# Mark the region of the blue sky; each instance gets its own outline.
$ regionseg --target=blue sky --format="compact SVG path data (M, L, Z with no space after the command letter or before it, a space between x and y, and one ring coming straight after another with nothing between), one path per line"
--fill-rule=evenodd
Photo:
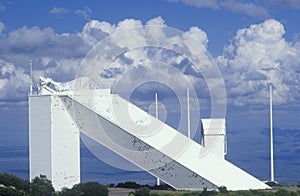
M35 81L41 75L60 81L73 79L81 61L95 44L118 28L126 28L139 24L145 24L150 21L175 28L194 36L201 42L207 44L206 49L212 56L221 72L226 89L227 97L227 128L229 143L229 151L228 158L248 171L258 175L263 180L268 179L268 160L269 144L267 130L269 125L268 116L268 84L270 80L274 86L274 126L277 127L275 135L275 173L281 181L297 181L300 177L299 157L294 153L299 154L300 142L299 136L300 128L300 57L300 32L299 17L300 3L296 0L254 0L248 1L226 0L165 0L143 1L134 0L126 1L117 0L105 1L62 1L54 0L8 1L2 0L0 6L0 146L28 146L28 121L27 94L30 81L28 67L29 59L33 59ZM200 104L208 104L206 94L201 92L206 86L201 86L193 75L189 75L195 84ZM141 103L137 100L146 109L150 106L150 101ZM171 124L177 119L171 115L167 118ZM132 60L137 54L133 53L128 58ZM139 74L137 69L135 75Z

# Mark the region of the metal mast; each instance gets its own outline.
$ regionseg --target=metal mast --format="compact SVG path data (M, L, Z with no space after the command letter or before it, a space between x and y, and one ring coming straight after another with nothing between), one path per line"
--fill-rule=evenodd
M270 89L269 87L270 95L270 156L271 176L271 180L273 183L274 179L274 168L273 151L273 117L272 112L273 114L272 109L272 84L270 84Z
M155 116L158 120L158 97L156 92L155 94L155 110L156 108L155 114ZM158 177L157 180L156 185L159 186L160 184L160 180Z
M187 135L189 139L190 137L190 110L189 95L189 88L187 88L187 128L188 134Z
M31 79L30 84L30 93L29 91L30 95L32 95L33 89L33 81L32 68L32 61L30 58L30 81Z

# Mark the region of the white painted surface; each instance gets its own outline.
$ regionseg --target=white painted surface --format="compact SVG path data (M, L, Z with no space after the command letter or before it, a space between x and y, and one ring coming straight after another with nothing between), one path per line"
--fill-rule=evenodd
M225 119L201 119L202 131L203 136L203 140L202 142L205 149L211 153L212 153L222 159L224 159L225 154L226 150L225 151L226 143L226 123Z
M80 183L80 135L75 123L68 112L66 108L65 104L69 107L71 107L71 103L63 102L64 97L55 96L51 96L51 101L52 105L51 112L51 119L52 123L51 127L52 159L52 179L53 185L57 191L63 187L71 188L75 184Z
M269 188L264 183L230 163L224 159L225 119L204 120L204 131L207 142L213 144L208 146L213 147L207 150L197 143L140 109L138 107L116 95L109 95L90 98L82 94L81 96L73 97L78 103L76 113L82 113L78 118L82 120L80 124L84 133L120 155L124 157L147 171L153 166L148 161L159 161L157 153L144 155L136 156L134 154L139 152L129 150L131 144L125 144L127 139L124 135L119 138L117 134L112 137L105 138L109 133L105 131L115 130L119 134L123 133L131 135L137 138L141 141L140 146L148 145L168 157L174 160L180 165L192 171L196 176L200 176L217 186L226 186L229 190L260 189ZM181 189L201 189L200 186L191 187L180 179L184 178L184 173L176 173L183 170L178 169L171 172L178 178L166 178L164 169L155 173L157 177L167 182L172 181L174 187ZM121 147L122 139L125 146ZM100 117L107 119L100 121ZM203 156L203 150L206 150ZM113 138L114 142L110 143ZM130 114L128 116L126 110Z
M46 175L48 179L52 179L52 172L51 161L52 163L51 154L51 96L42 96L36 97L31 95L29 98L29 156L30 174L29 176L31 181L35 177L41 174Z
M29 109L30 117L29 122L30 142L29 146L30 152L30 180L41 174L45 175L51 180L53 185L56 190L59 190L64 187L70 188L75 184L80 183L80 150L79 131L76 126L67 110L66 106L60 97L55 95L38 95L38 96L29 96Z

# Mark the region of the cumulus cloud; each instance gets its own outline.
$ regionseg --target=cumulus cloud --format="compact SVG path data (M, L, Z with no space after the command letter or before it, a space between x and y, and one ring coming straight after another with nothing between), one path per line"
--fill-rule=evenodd
M115 30L115 26L103 21L101 22L97 20L91 20L91 21L85 24L81 33L80 32L80 37L91 47L93 46L105 37L114 32Z
M228 10L237 13L245 14L254 17L265 18L269 17L269 14L267 10L263 7L250 2L251 3L247 3L235 0L206 0L202 1L196 0L168 0L166 1L173 2L180 2L187 5L201 8L222 9Z
M141 21L132 19L126 19L116 24L111 24L103 21L91 20L83 27L81 32L73 34L72 33L56 34L52 28L41 29L37 27L23 27L0 35L0 62L1 66L0 79L0 101L14 99L14 95L20 99L26 100L26 93L28 89L29 59L33 60L34 70L33 74L35 83L39 76L51 77L59 81L65 81L73 79L77 74L102 76L102 85L111 86L118 81L124 82L117 84L121 90L126 91L139 82L156 79L185 90L187 85L192 85L200 95L201 99L211 101L209 89L213 89L218 93L221 83L215 80L216 74L211 69L210 60L207 56L208 37L204 31L196 27L191 27L188 31L176 33L169 31L165 22L160 16L146 22L144 27ZM284 38L285 30L282 24L275 20L267 20L262 23L238 30L229 45L225 47L222 55L215 59L221 69L225 82L229 103L235 105L266 104L268 100L268 86L271 82L274 87L274 104L298 103L300 91L299 87L300 61L297 57L300 53L300 41L289 42ZM94 46L96 54L106 54L108 58L97 55L93 58L87 58L93 51ZM93 68L95 64L102 64L107 66L97 69ZM0 27L4 30L4 24L0 23ZM202 67L201 71L194 65ZM184 90L180 92L185 97ZM104 46L97 49L97 45ZM178 82L179 78L185 82ZM155 46L164 46L159 49ZM87 62L85 66L83 59Z
M267 86L271 83L274 87L274 100L275 104L281 104L294 103L299 97L299 69L300 61L298 57L300 55L300 51L297 47L297 44L289 42L284 39L284 35L285 31L283 25L277 21L272 19L256 25L251 25L249 28L239 29L231 44L224 48L224 55L218 57L218 61L222 68L223 73L227 87L228 95L232 98L232 102L237 105L256 104L266 103L268 100L268 90Z
M206 33L197 27L190 28L189 31L180 33L177 35L172 35L171 30L167 28L161 17L157 17L147 22L145 27L140 20L126 19L120 22L116 25L102 24L96 21L89 22L85 27L83 36L95 44L98 40L85 30L86 28L90 30L96 28L103 26L110 31L115 31L111 36L101 43L99 47L95 49L91 56L86 59L87 62L81 67L85 67L81 74L95 74L96 76L100 73L104 71L107 81L110 75L117 76L117 75L111 73L112 70L116 70L120 73L127 70L127 68L136 67L134 68L143 67L149 70L155 70L159 68L158 63L180 67L179 72L182 74L191 74L191 71L186 71L186 65L181 64L187 56L180 56L180 54L189 54L196 62L200 63L199 56L205 56L208 39ZM99 67L98 64L103 65L109 64L110 68ZM205 46L195 48L195 42ZM107 55L108 59L104 59L107 52L111 55ZM140 73L137 71L134 75L137 77ZM113 54L117 56L118 60L114 59ZM169 78L169 76L165 76L161 78ZM131 80L136 81L136 77ZM163 74L165 72L161 72L159 75ZM173 77L175 83L176 77ZM156 62L154 66L152 62ZM159 46L163 48L158 49ZM193 55L193 51L196 55ZM127 86L131 86L129 83Z
M22 101L24 98L24 94L27 94L28 90L28 87L30 83L30 79L28 75L29 74L26 74L24 69L20 67L17 67L13 64L9 62L6 62L0 59L0 98L1 102L6 101L4 102L9 102Z
M106 26L106 29L116 29L112 34L99 42L82 62L81 67L78 73L81 76L88 76L100 87L106 86L111 86L114 93L118 93L125 98L129 98L129 93L142 84L154 81L169 86L181 98L186 96L186 88L197 89L200 95L193 93L196 97L200 96L206 99L211 99L209 104L221 106L226 103L224 90L222 81L216 65L213 64L207 53L208 38L205 32L197 27L191 27L188 31L184 32L167 27L167 26L160 16L147 22L145 27L140 20L126 19L113 26ZM95 37L90 37L92 42L96 43ZM92 21L88 24L98 24L96 21ZM144 104L149 106L149 100L146 100ZM145 87L138 89L142 92ZM218 107L222 109L214 111L220 111L225 107ZM103 77L99 80L99 75ZM154 101L151 98L150 102Z
M86 43L80 34L56 34L51 28L41 29L38 27L27 28L29 27L22 27L16 30L0 35L0 50L2 51L0 55L0 102L24 101L26 98L29 86L29 60L32 59L34 72L33 70L34 81L37 81L39 76L43 76L56 78L58 80L69 80L73 78L81 60L90 48Z
M160 16L155 18L148 20L150 21L147 21L146 25L155 25L166 26L165 22L162 17L160 17Z
M81 32L74 34L68 33L58 34L51 28L27 27L25 26L7 33L0 36L0 50L2 51L0 55L1 66L0 79L0 100L15 100L15 98L26 100L26 93L28 90L29 80L29 60L32 59L33 63L33 70L34 81L36 82L39 76L51 77L59 81L66 81L74 78L81 61L84 59L90 49L105 38L117 32L124 32L121 37L112 37L114 40L110 47L121 48L127 46L139 44L149 44L145 38L146 34L154 36L149 39L152 43L156 42L160 42L159 37L166 36L162 30L166 25L164 21L161 17L150 19L144 29L141 21L132 19L126 19L116 24L112 24L102 21L93 20L87 23L83 28ZM116 59L106 71L108 80L125 70L126 65L136 67L136 71L130 73L132 74L139 75L138 70L145 69L151 69L154 65L149 61L161 61L167 64L174 64L178 65L185 60L185 57L172 54L168 51L164 50L154 50L150 48L145 48L145 50L130 50L120 56L120 59ZM195 27L186 32L184 36L189 36L201 43L207 44L208 40L205 32ZM183 43L189 40L183 37L174 36L161 40L171 49L176 46L179 39ZM4 31L4 24L0 22L1 31ZM182 73L186 70L183 64L181 68ZM172 81L176 82L176 77L172 77ZM127 40L132 40L132 42L126 43ZM130 33L125 31L131 29ZM181 49L186 50L183 46ZM165 78L170 76L164 75ZM190 71L185 73L191 73Z
M85 19L86 20L90 20L91 18L90 19L90 14L92 14L92 12L91 8L90 8L86 6L84 9L79 9L75 10L75 14Z

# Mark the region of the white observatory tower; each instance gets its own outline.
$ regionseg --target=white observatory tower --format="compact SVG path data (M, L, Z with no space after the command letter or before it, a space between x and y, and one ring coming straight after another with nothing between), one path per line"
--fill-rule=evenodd
M52 182L55 189L59 190L63 187L71 188L75 184L80 183L80 133L70 114L66 108L71 104L66 102L56 93L52 93L53 90L44 85L43 87L41 84L51 82L52 85L59 84L49 79L41 78L38 91L34 93L30 92L29 99L29 146L30 180L41 174L46 175Z

